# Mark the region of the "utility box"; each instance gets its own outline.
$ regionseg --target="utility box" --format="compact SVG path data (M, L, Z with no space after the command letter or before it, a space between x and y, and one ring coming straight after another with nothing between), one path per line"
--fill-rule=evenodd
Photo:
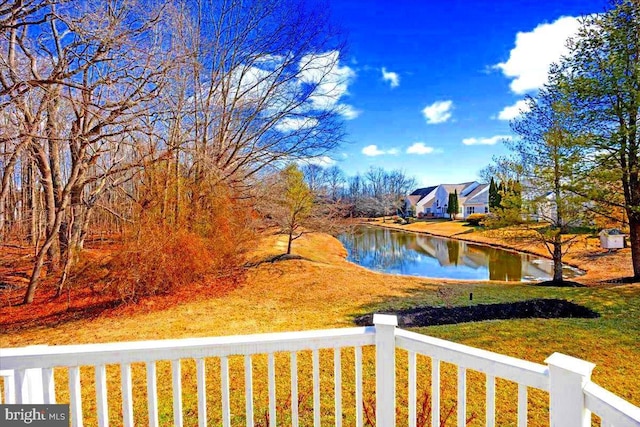
M624 243L625 235L617 229L603 229L599 234L600 239L601 247L607 249L615 249L624 248Z

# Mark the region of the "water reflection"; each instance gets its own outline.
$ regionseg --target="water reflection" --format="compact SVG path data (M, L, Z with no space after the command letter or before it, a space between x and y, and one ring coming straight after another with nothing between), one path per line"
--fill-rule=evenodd
M537 257L474 244L461 241L374 227L360 227L353 233L340 235L339 238L348 251L348 260L373 270L389 273L439 278L514 281L547 280L552 277L553 265L550 260ZM566 268L564 272L565 278L575 277L578 273L570 268Z

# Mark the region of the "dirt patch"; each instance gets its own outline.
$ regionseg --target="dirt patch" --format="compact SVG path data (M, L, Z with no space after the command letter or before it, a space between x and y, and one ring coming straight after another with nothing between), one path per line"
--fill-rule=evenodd
M563 280L559 281L549 280L550 281L545 281L535 284L535 286L552 287L586 287L585 285L573 281Z
M599 318L600 314L588 308L569 301L558 299L533 299L535 300L522 301L510 303L484 304L472 306L452 307L434 307L430 306L413 308L390 313L398 316L398 327L418 327L490 320L500 320L534 318ZM362 326L372 326L373 313L355 318L355 324Z

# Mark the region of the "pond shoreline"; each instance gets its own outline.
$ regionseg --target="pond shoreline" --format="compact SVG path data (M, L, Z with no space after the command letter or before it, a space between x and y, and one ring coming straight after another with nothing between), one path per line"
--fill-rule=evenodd
M493 248L520 254L524 254L542 257L550 260L554 259L550 255L541 253L531 250L514 247L507 244L484 241L461 237L459 237L473 232L465 232L449 235L440 234L421 230L408 230L399 226L395 227L391 225L376 223L361 222L359 225L371 226L395 230L409 233L429 235L435 237L451 239ZM563 264L575 268L583 274L587 272L580 266L575 263L563 261Z
M553 275L553 264L549 258L517 250L459 238L451 233L447 235L419 232L398 227L387 227L376 224L358 223L356 232L342 234L339 239L349 252L348 261L371 270L388 274L419 277L437 280L472 281L515 283L534 283L551 280ZM572 280L585 272L567 263L563 268L563 274L566 280Z
M518 253L537 256L551 260L551 256L542 245L538 247L505 241L499 237L488 235L487 231L477 231L472 228L464 229L461 221L450 221L418 222L406 225L395 224L388 222L384 223L379 220L373 221L367 221L361 220L356 223L359 225L383 228L411 233L451 239ZM629 248L613 252L604 251L599 247L599 243L589 242L586 236L585 248L580 245L573 245L579 249L572 248L570 253L563 256L563 265L577 269L583 274L571 280L590 286L610 285L609 280L628 276L632 274Z

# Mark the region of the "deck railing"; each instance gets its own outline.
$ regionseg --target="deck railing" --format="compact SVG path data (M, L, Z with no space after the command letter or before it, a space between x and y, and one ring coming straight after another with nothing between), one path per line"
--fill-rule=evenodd
M286 416L294 427L300 425L298 352L311 352L312 422L317 427L323 422L321 406L321 373L320 352L333 351L333 403L332 423L339 427L343 422L343 372L353 375L353 383L349 423L361 427L372 420L362 412L366 405L363 388L363 348L375 346L375 360L375 425L382 427L392 427L398 424L416 427L418 416L418 355L430 359L431 426L439 427L441 422L441 363L457 365L456 419L458 426L465 426L467 417L467 372L472 371L485 375L485 425L496 425L496 379L501 378L517 384L517 426L525 427L528 420L528 388L546 391L549 397L549 425L556 427L583 427L591 425L591 412L600 417L602 426L640 426L640 409L591 382L590 377L594 364L557 353L550 356L542 365L399 329L395 316L375 315L373 327L225 337L62 346L41 346L0 349L0 376L3 380L4 403L55 403L60 386L56 389L54 370L67 369L69 398L72 426L82 426L85 419L81 378L80 367L93 365L95 374L95 414L91 414L100 426L109 426L109 397L106 366L119 365L122 420L118 424L134 426L134 399L132 387L132 364L144 363L146 374L146 403L149 426L160 426L158 407L159 401L156 366L159 361L170 361L173 424L180 427L184 424L182 359L195 359L198 426L209 425L207 406L208 380L206 359L218 358L221 422L224 427L238 424L238 418L232 418L231 393L243 392L244 412L241 424L255 426L254 383L252 362L258 354L267 356L268 426L276 426L283 414L278 412L276 386L276 354L288 353L290 404ZM406 351L407 418L399 419L396 411L398 384L395 371L401 369ZM229 359L243 359L244 385L230 384ZM353 371L343 369L346 348L353 363Z

